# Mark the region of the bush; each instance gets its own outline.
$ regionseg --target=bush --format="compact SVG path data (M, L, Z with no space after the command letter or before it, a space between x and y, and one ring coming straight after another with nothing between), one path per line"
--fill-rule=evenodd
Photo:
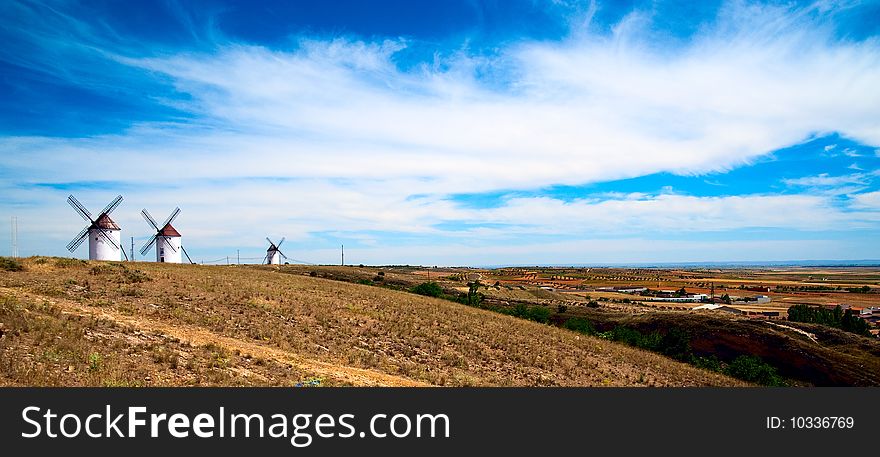
M784 386L785 384L781 377L779 377L774 367L768 364L758 357L747 355L741 355L735 359L723 370L724 374L747 381L767 386Z
M711 371L718 372L722 372L722 365L720 360L714 355L707 357L692 357L690 363L695 366L699 368Z
M436 282L430 281L418 285L411 289L412 292L421 295L433 297L440 297L443 293L442 289Z
M590 308L596 308L600 307L599 303L596 301L592 300L587 303L589 304L585 305Z
M659 346L660 351L665 355L678 360L688 360L692 358L690 342L690 335L685 331L679 328L672 328L660 339Z
M14 258L4 257L0 257L0 269L7 271L23 271L24 267L22 263L18 260Z
M549 309L539 305L530 307L522 303L519 303L511 309L504 311L505 313L513 316L519 318L530 320L541 323L548 323L551 313Z
M595 328L589 320L582 318L571 318L566 321L563 325L563 329L564 328L588 335L592 335L596 333Z
M55 266L59 268L66 268L84 265L88 263L84 260L72 258L59 258L55 260Z
M550 310L542 306L534 306L530 308L526 318L533 321L541 323L548 323L551 314Z

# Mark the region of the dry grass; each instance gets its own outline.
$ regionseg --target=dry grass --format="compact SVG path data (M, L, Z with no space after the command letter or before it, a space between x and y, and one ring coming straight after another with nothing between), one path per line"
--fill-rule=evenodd
M420 383L449 386L487 385L550 386L664 386L739 385L737 381L643 351L559 329L449 302L381 288L340 282L263 268L221 267L143 263L124 264L25 259L25 271L0 272L0 300L4 333L0 343L4 361L0 369L1 382L26 385L192 385L261 385L288 384L321 376L324 384L414 385ZM89 372L89 356L94 353L101 354L100 370ZM261 354L259 361L245 356L245 352Z

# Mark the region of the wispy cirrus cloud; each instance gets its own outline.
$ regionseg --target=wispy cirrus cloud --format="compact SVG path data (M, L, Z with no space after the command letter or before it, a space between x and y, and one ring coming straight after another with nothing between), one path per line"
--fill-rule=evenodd
M72 36L29 30L27 40L58 48L59 60L19 60L20 64L78 85L107 82L88 68L93 60L115 77L164 88L147 96L150 102L187 115L169 122L139 121L119 133L66 138L0 137L2 183L16 199L36 196L31 186L44 183L124 182L128 187L125 201L137 207L157 201L188 207L192 235L208 250L246 242L243 234L260 221L272 221L264 230L297 239L328 232L414 234L438 239L477 234L490 241L504 224L506 234L587 236L597 232L731 231L760 228L793 230L862 229L878 222L873 214L860 214L871 195L851 187L852 202L841 204L832 196L812 193L775 195L730 188L744 195L706 196L668 193L579 198L569 202L549 197L505 198L496 208L466 209L448 197L454 193L500 192L611 181L663 172L695 176L745 166L770 152L831 132L867 145L880 145L880 42L874 37L858 40L842 38L837 30L835 5L823 3L801 6L729 2L685 42L657 43L651 15L637 10L604 31L590 21L598 6L580 12L568 37L560 41L512 40L487 53L472 52L467 46L436 53L433 59L402 64L412 39L296 36L286 45L271 47L228 39L218 32L200 34L198 49L152 48L115 36L112 29L93 29L80 19L60 15L52 27L76 29ZM869 172L846 175L819 174L782 181L791 188L866 186ZM58 199L63 192L42 188L42 199Z

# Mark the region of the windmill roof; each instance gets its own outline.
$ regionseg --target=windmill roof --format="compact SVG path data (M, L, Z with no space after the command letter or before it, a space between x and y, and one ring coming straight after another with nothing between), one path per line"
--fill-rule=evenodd
M121 230L119 226L106 214L101 214L95 222L94 225L95 227L107 230Z
M181 234L169 223L168 223L159 231L159 235L161 236L174 237L181 237Z

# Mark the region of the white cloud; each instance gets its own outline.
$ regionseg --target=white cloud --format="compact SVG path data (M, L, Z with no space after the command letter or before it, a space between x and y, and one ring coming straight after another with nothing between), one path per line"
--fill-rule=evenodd
M853 207L860 209L869 210L880 211L880 191L876 191L874 192L869 192L851 195L853 202Z
M605 37L581 29L562 42L518 42L500 50L495 57L471 56L464 51L406 71L394 64L405 41L302 40L294 50L273 50L245 44L221 45L213 53L179 53L155 57L115 56L117 61L169 81L192 99L172 103L197 115L190 124L141 124L122 134L87 138L0 138L0 162L8 187L44 182L121 181L133 215L121 216L128 227L144 225L135 215L140 208L184 207L180 231L206 245L231 245L275 233L298 239L310 232L371 231L440 234L435 225L447 222L503 223L518 225L524 233L588 233L598 230L729 230L752 227L808 228L864 225L861 216L842 213L821 196L698 197L667 194L566 202L545 198L507 200L503 207L481 211L460 208L445 198L450 193L499 191L612 180L661 172L697 174L739 166L769 152L831 131L876 147L880 141L880 45L875 38L860 42L837 40L822 11L729 4L717 21L683 47L667 48L645 40L650 18L632 14ZM10 199L37 199L38 194L54 204L51 213L33 211L34 220L62 220L75 233L74 215L63 209L64 191L20 191L8 193ZM863 183L860 174L841 176L822 175L785 181L790 186L831 186Z
M202 124L168 131L166 126L142 126L124 136L65 142L36 142L27 151L41 150L52 157L65 154L71 162L95 155L111 158L124 153L141 159L141 179L260 176L388 178L417 176L437 180L437 187L470 192L602 181L666 171L692 174L731 168L820 132L836 131L868 144L880 144L880 91L880 49L876 40L853 42L835 40L826 24L801 11L730 5L722 14L722 19L681 49L657 49L642 40L647 20L627 19L611 37L580 33L561 43L523 43L512 45L492 59L458 53L438 67L426 66L403 72L393 62L404 42L303 41L298 49L282 52L249 45L228 45L211 54L185 54L148 58L119 57L120 61L164 75L194 100L181 106L201 114ZM144 162L159 152L173 155L185 165L176 170ZM94 179L109 179L122 173L122 167L110 165ZM79 175L75 167L68 167L67 175Z
M821 187L830 187L839 186L847 184L856 184L863 185L867 183L866 179L868 175L861 173L856 173L847 175L831 176L827 173L822 173L816 176L812 176L790 179L784 179L783 183L790 186Z
M551 233L582 234L597 233L601 234L655 232L706 232L752 228L785 228L795 230L825 230L844 226L848 228L865 227L878 218L856 213L846 213L835 207L827 197L815 195L757 195L714 197L700 197L670 194L596 201L588 200L563 201L544 197L511 199L502 207L481 211L473 217L494 222L528 226L528 230Z

